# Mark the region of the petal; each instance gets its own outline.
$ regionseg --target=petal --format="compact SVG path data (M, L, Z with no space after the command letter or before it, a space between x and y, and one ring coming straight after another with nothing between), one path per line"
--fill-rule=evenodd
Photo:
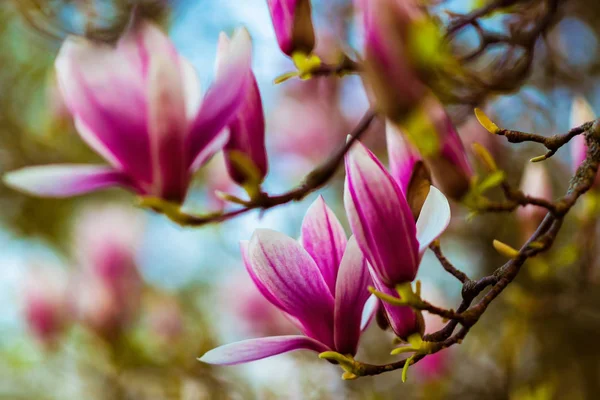
M417 272L419 261L416 228L412 213L399 187L382 165L368 149L360 143L356 143L346 157L346 179L344 201L351 227L359 246L367 259L384 283L392 287L399 283L413 280Z
M313 339L304 336L296 335L290 335L288 336L280 336L252 339L241 341L218 347L209 351L199 358L199 361L210 364L223 365L234 365L262 359L287 352L303 349L315 351L319 353L329 350L325 345Z
M260 280L265 289L275 298L283 310L302 322L305 334L333 348L333 320L334 300L315 262L297 241L281 233L266 229L257 229L253 235L248 246L249 264L252 269L256 279Z
M4 174L4 183L11 188L33 195L45 197L69 197L113 186L122 186L132 188L130 181L124 174L109 167L92 165L50 165L29 167Z
M390 174L396 181L406 196L408 192L409 185L413 175L413 171L416 163L422 159L416 150L403 135L389 120L386 125L386 135Z
M180 66L177 60L158 54L151 58L148 73L148 125L153 173L153 183L152 194L176 202L182 202L186 194L189 177L184 157L184 143L187 127L186 109L185 98Z
M319 268L333 296L335 292L338 269L343 256L347 241L346 234L341 224L335 215L325 202L322 196L319 196L312 204L307 211L302 224L301 242L303 247L311 256Z
M228 47L222 69L219 73L216 80L209 89L203 101L199 112L193 122L186 144L188 165L191 165L206 145L211 142L218 133L230 123L242 104L248 87L251 82L251 41L248 33L244 28L236 31Z
M406 339L412 334L419 331L418 320L414 310L408 306L400 306L392 305L383 301L378 302L383 308L390 326L394 332L399 338ZM387 287L384 283L380 281L374 270L370 268L372 278L375 289L390 296L398 297L398 293L394 289Z
M256 178L262 181L267 173L268 166L265 145L265 120L261 97L258 85L255 76L251 72L251 81L240 110L229 126L230 130L230 139L225 148L227 166L230 176L237 182L242 184L249 178L248 173L235 162L229 155L242 155L249 161L256 170L258 176L251 178Z
M335 345L336 351L342 354L356 354L358 344L361 332L361 320L366 301L371 296L367 288L372 282L366 261L353 235L348 242L340 266L336 284L335 299L335 316L334 323Z
M361 331L366 330L375 316L378 310L379 305L379 301L376 296L372 295L367 299L364 307L361 320Z
M249 242L244 240L245 241L240 241L240 246L242 259L245 267L251 279L263 297L267 300L272 304L280 309L281 311L298 329L303 330L303 324L296 318L286 312L282 304L273 295L256 275L254 270L251 265L248 253Z
M431 243L439 237L443 233L450 223L451 215L450 207L448 201L441 191L433 186L431 186L428 195L422 208L421 213L416 223L417 237L419 244L419 253L421 257Z
M64 42L56 61L56 66L58 81L67 106L77 122L78 127L84 127L84 131L79 130L81 137L96 151L116 167L125 169L138 179L150 181L149 145L147 136L146 99L143 75L114 48L80 39L69 38Z
M202 150L198 153L196 158L192 164L189 168L189 171L193 173L203 166L217 153L222 150L227 143L229 139L230 135L230 130L225 129L214 136L212 140L205 145Z
M193 120L197 114L202 101L202 93L198 76L194 66L186 59L180 56L179 62L181 70L181 74L183 81L186 109L186 116L189 121Z

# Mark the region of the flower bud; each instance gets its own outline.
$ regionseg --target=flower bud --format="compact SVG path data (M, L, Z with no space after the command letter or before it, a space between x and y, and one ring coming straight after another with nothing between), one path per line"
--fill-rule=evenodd
M440 188L444 194L455 200L459 200L469 191L471 180L473 176L473 170L467 158L466 152L462 142L450 118L440 103L435 98L429 98L425 105L429 122L433 127L437 136L438 145L437 151L426 157L426 161L433 177L433 181L435 186Z
M548 173L545 164L541 163L528 163L525 168L520 187L522 192L528 195L550 201L552 200L552 187ZM547 213L547 210L541 207L533 205L528 205L517 210L517 217L525 238L529 238L533 233L541 222Z
M315 46L315 35L312 21L310 0L267 0L267 1L277 40L282 52L291 57L294 53L299 52L306 54L310 54Z
M228 126L230 134L229 139L224 148L225 157L228 171L232 179L241 185L248 183L260 184L267 174L267 160L265 146L265 121L261 97L257 82L253 72L249 70L250 78L242 104L239 111ZM224 60L229 50L230 39L223 32L219 39L217 62L217 75L221 69L220 63Z
M393 120L400 121L413 110L426 95L427 88L423 80L431 66L431 56L437 52L437 35L435 27L415 1L379 0L355 0L356 7L362 12L362 24L364 39L364 52L365 82L380 111ZM427 42L427 46L423 46L421 42Z

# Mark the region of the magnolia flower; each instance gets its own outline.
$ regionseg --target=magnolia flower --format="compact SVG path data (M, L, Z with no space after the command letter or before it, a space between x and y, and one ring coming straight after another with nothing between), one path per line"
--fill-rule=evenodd
M242 243L242 253L247 270L257 287L266 299L285 313L305 335L278 336L247 340L223 346L207 352L200 360L212 364L231 365L252 361L295 350L306 349L318 352L333 351L346 355L356 353L361 330L361 322L364 306L369 297L368 286L371 282L366 262L354 238L347 240L342 226L322 198L318 198L309 209L303 221L300 243L285 235L271 230L260 229L255 232L249 243Z
M291 56L296 52L300 52L306 54L310 54L315 46L315 35L311 15L311 5L310 0L267 0L268 5L276 36L280 48L286 55Z
M87 208L79 215L75 229L74 248L82 269L78 285L77 305L80 316L84 323L104 337L112 337L117 334L133 320L139 309L141 299L143 282L136 263L136 255L140 245L144 227L141 216L127 208L122 208L116 205Z
M543 163L528 163L525 168L520 187L521 191L527 195L543 199L548 201L552 201L552 185L546 168ZM547 211L545 208L533 205L528 205L517 210L517 217L525 238L529 238L533 233L546 215Z
M582 97L576 97L573 102L570 117L570 124L571 128L577 127L587 122L595 120L596 116L590 104ZM571 151L571 167L574 174L585 159L587 152L587 147L586 140L584 135L576 135L571 141L570 147ZM600 178L597 177L596 186Z
M386 134L389 163L389 168L391 175L396 181L408 203L416 220L419 215L422 207L429 193L431 183L431 179L428 168L426 167L422 158L416 149L390 121L386 126Z
M47 268L36 268L31 270L26 277L23 289L23 310L27 326L32 335L42 344L49 347L53 346L68 324L70 315L67 286L67 277L56 269L51 270Z
M228 141L228 132L224 129L232 120L242 105L251 82L250 66L251 46L249 35L245 30L237 30L232 39L217 78L202 100L196 75L192 66L178 54L172 44L160 29L146 21L135 24L113 47L77 38L70 38L63 44L56 62L59 84L80 136L92 148L107 160L110 165L59 165L31 167L7 174L4 179L8 185L31 194L54 197L65 197L113 186L122 186L139 194L155 196L174 202L182 202L186 194L191 175Z
M374 155L361 143L357 142L346 156L346 176L344 202L352 231L370 266L375 288L379 291L397 297L396 285L414 280L422 257L429 245L441 235L450 222L450 207L444 195L432 185L416 222L406 199L399 185ZM410 334L420 330L418 318L410 307L399 307L383 302L389 324L397 335L402 338L407 338Z
M394 0L355 0L355 5L362 13L361 25L364 37L365 84L374 97L378 107L385 115L395 120L399 120L406 116L425 96L428 90L420 78L414 54L410 41L414 39L414 32L417 21L421 21L426 17L415 1L409 0L402 1Z
M441 235L450 222L450 209L447 200L439 190L432 186L416 223L399 185L374 155L361 143L357 142L346 156L346 176L344 201L351 228L362 251L378 277L387 286L392 288L399 284L414 280L423 254L430 244Z
M261 97L254 73L250 70L250 76L243 102L238 112L228 125L230 135L229 140L224 148L226 162L228 171L232 179L240 184L253 179L258 183L263 180L267 173L267 158L265 148L265 121ZM216 66L217 78L222 71L226 71L231 41L223 32L220 36ZM244 168L244 162L251 162L250 166Z

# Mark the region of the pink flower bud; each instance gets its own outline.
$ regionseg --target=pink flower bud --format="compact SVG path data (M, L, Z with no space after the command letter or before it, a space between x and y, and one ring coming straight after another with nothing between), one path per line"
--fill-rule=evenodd
M36 339L46 347L51 347L55 345L61 333L63 333L69 322L69 305L67 293L67 278L61 270L45 268L46 269L35 268L28 274L23 288L24 294L23 302L25 319L29 330Z
M311 14L311 5L310 0L267 0L268 5L277 40L281 49L286 55L291 56L296 52L301 52L307 54L311 53L315 45L315 36Z
M521 183L520 189L527 195L551 201L552 199L552 186L545 164L541 163L528 163L525 168ZM541 207L532 205L528 205L517 210L517 215L524 237L527 238L531 236L547 213L547 210Z
M239 110L228 126L230 134L229 139L224 149L228 172L233 180L242 185L249 180L254 180L256 184L261 182L267 174L267 159L265 147L265 121L261 97L254 73L250 69L248 73L250 76L245 95ZM230 45L230 40L223 32L219 39L217 62L217 72L223 69L219 64L226 58ZM244 162L251 162L250 166L245 167Z
M434 154L427 156L426 161L433 177L434 185L438 187L448 196L456 200L460 200L470 189L470 184L473 173L472 167L469 163L465 149L461 140L449 116L446 112L441 104L435 98L429 98L425 105L430 124L433 126L437 134L438 146L438 151Z
M414 40L414 33L416 22L424 20L425 15L414 1L382 0L355 0L356 7L362 12L362 26L364 37L364 49L365 83L373 96L379 109L392 120L400 120L405 116L425 97L427 89L420 78L418 68L414 60L415 55L411 49L411 40Z

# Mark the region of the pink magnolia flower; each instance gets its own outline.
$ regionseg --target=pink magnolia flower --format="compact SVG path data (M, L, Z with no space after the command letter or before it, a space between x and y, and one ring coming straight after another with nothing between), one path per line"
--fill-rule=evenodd
M112 186L122 186L139 194L157 196L171 201L182 202L186 194L191 175L228 141L228 132L223 130L240 109L251 81L250 66L251 44L248 32L239 29L234 35L217 78L202 100L196 75L192 66L178 54L172 44L161 30L148 22L141 22L134 25L113 47L76 38L69 38L63 45L56 62L59 84L80 136L87 144L108 161L109 165L57 165L30 167L5 175L5 183L17 189L34 195L61 197L76 195Z
M590 104L582 97L576 97L573 101L570 118L570 125L572 129L587 122L595 120L596 116ZM574 174L585 159L587 152L587 145L584 135L576 135L571 141L570 147L571 151L571 168ZM595 186L597 186L600 180L600 173L596 179Z
M28 329L37 340L44 345L50 347L55 344L61 333L63 333L69 322L69 307L67 278L59 271L47 269L35 268L27 275L23 289L24 296L23 301L23 310Z
M364 38L365 81L378 106L384 114L395 120L401 119L425 97L428 90L420 78L410 46L411 29L414 29L415 22L423 19L425 15L415 1L409 0L355 0L355 7L362 12L361 24Z
M278 336L247 340L223 346L207 352L200 360L212 364L231 365L252 361L295 350L306 349L321 352L331 350L344 354L356 354L361 328L361 322L364 306L369 297L368 286L371 282L366 262L354 239L347 240L342 226L322 198L318 198L309 209L303 222L300 242L278 232L262 229L256 230L249 243L242 243L242 253L247 270L259 290L266 299L285 313L305 335Z
M224 149L228 172L233 180L240 184L244 184L249 178L248 173L239 165L239 157L242 156L245 160L250 161L258 174L257 178L262 181L267 173L267 158L265 148L265 121L260 92L254 73L250 70L250 76L243 102L238 112L228 125L230 136ZM226 70L231 43L226 34L222 33L219 39L219 45L216 65L217 75Z
M552 185L546 168L543 163L528 163L525 168L521 182L520 188L525 194L547 200L552 202ZM517 217L525 238L529 238L533 233L541 222L547 213L547 209L532 205L528 205L517 210Z
M315 44L315 35L311 15L311 5L310 0L267 0L268 5L276 36L280 48L286 55L291 56L296 52L301 52L307 54L311 53Z
M414 280L422 257L429 245L443 233L450 221L450 207L444 195L432 185L416 222L399 184L368 149L360 143L356 143L346 156L346 176L344 202L352 231L370 266L375 288L379 291L398 297L394 289L396 285ZM405 338L417 328L417 319L411 309L406 307L398 307L383 303L390 324L398 337Z
M77 287L78 291L77 302L80 318L95 331L106 337L111 337L117 334L135 318L140 306L143 284L136 262L136 255L140 245L144 226L141 216L127 208L122 208L116 205L102 207L92 207L85 210L77 219L74 246L80 264L83 268Z

